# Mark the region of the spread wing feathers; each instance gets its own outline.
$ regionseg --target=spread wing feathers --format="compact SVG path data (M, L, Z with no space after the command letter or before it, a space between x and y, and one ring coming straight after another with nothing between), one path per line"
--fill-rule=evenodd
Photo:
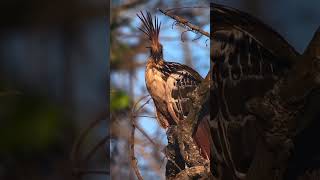
M213 26L213 32L224 30L230 31L231 30L237 30L246 34L257 42L261 46L265 47L269 51L275 56L280 57L289 58L287 59L279 59L282 60L295 60L295 57L299 55L299 53L280 35L271 28L256 18L246 13L233 8L213 3L211 3L211 23Z

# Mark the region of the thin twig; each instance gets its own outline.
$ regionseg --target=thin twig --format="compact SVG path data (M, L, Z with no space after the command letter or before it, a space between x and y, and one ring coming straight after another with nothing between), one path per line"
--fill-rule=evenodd
M141 127L136 125L135 121L133 122L135 127L151 142L155 147L159 147L148 135ZM155 118L157 117L143 116L139 116L135 115L138 114L143 107L150 102L151 98L149 98L146 102L139 107L139 109L133 112L133 116L134 118L137 117L146 117ZM139 102L146 98L150 96L151 95L147 95L143 97L139 100L137 102L134 106L133 110L134 110Z
M186 30L185 30L181 33L180 38L182 42L184 42L183 37L184 33L189 32L187 31L192 31L188 29Z
M80 152L79 154L80 148L85 138L89 133L91 129L92 129L99 123L104 119L100 118L97 118L95 121L91 122L87 128L83 130L83 131L80 135L76 140L72 148L71 156L71 160L73 163L73 164L75 168L78 164L79 162L79 158Z
M160 146L151 138L150 137L143 129L134 122L136 124L134 124L137 129L153 144L157 149L160 149ZM151 99L152 98L148 99L137 111L136 110L134 114L136 114L147 104L148 104ZM141 116L133 115L133 117L147 117L156 119L156 117L146 116ZM149 95L142 97L142 99L140 99L140 101L145 98L149 96ZM165 154L165 152L163 151L159 151L161 152Z
M169 161L173 163L179 170L179 171L183 171L182 170L176 162L171 158L169 157L171 156L166 155L166 157L168 160Z
M133 106L133 108L130 114L130 119L132 128L131 131L131 135L129 140L130 146L129 151L129 155L131 158L131 166L135 172L136 175L139 180L143 180L143 178L140 172L139 168L137 164L137 160L135 156L134 150L135 144L135 130L137 126L136 127L135 118L136 114L147 104L148 104L151 99L151 98L149 99L136 110L137 105L144 99L150 96L148 95L141 97ZM147 135L146 137L148 137ZM151 142L153 142L152 140Z
M191 9L200 8L204 8L208 9L208 7L202 6L188 6L184 7L180 7L168 9L166 9L166 12L173 11L173 10L186 9Z
M146 102L139 107L139 109L137 109L134 113L134 114L138 114L143 107L150 102L151 98L149 98ZM148 94L148 96L149 96L149 95Z
M199 35L199 36L192 39L192 41L195 41L201 38L202 36L203 35Z
M135 127L149 140L155 147L159 148L159 145L153 141L145 131L139 126L138 127L135 123Z
M85 162L88 162L98 149L108 141L110 137L108 136L105 137L97 143L87 155L85 159Z
M131 158L131 166L135 172L136 175L139 180L143 180L143 178L141 174L137 164L137 160L135 156L134 149L134 144L135 144L134 142L135 136L134 137L135 132L135 127L136 127L134 122L135 120L132 115L131 115L130 119L132 124L131 136L129 141L130 145L129 154Z
M207 41L210 39L206 39L206 42L205 40L206 48L208 46Z
M133 106L133 109L131 110L135 110L138 104L139 103L144 99L150 96L151 95L146 95L144 96L139 99L138 100Z
M181 24L187 27L193 31L196 32L198 32L204 35L205 36L209 37L210 36L209 33L203 30L199 27L190 23L189 21L183 18L176 15L174 15L170 13L167 12L169 11L165 11L159 8L158 10L165 15L170 17L171 18L175 20Z
M155 119L157 118L154 116L141 115L140 115L133 116L136 118L138 117L142 117Z
M146 132L145 132L143 128L142 128L136 124L135 123L135 127L139 130L141 134L147 138L151 143L152 145L158 149L160 149L159 143L158 145ZM159 151L165 155L165 152L163 150ZM136 116L134 117L138 117L140 116ZM155 116L154 118L156 118Z

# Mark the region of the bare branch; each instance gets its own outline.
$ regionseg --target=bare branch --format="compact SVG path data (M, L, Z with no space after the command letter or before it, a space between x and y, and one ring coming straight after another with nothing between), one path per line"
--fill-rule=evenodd
M130 114L130 119L132 128L131 131L131 135L129 141L130 146L129 151L129 155L131 159L131 166L135 172L136 175L139 180L143 180L143 178L140 172L139 168L137 164L138 163L136 158L135 155L134 151L135 143L134 144L135 138L135 129L137 126L136 127L135 117L138 112L147 104L148 104L151 99L151 98L149 99L136 110L137 105L144 99L150 96L148 95L141 97L133 106L133 108ZM146 134L144 135L147 137L148 137ZM151 142L153 142L152 140ZM151 141L151 138L150 139Z
M131 136L129 141L130 145L129 153L131 160L131 166L135 172L136 175L139 180L143 180L143 177L142 177L139 169L137 164L137 160L135 156L134 149L134 143L135 135L134 137L135 131L135 117L134 119L132 115L131 115L130 119L132 124Z
M80 136L78 137L73 145L71 155L71 160L73 164L73 167L77 167L79 165L80 155L80 148L84 140L88 135L91 129L92 129L100 123L103 119L99 117L95 121L91 122L87 128L82 131L84 132L80 133Z
M192 41L195 41L201 38L203 35L200 34L199 36L192 39Z
M134 124L137 129L156 147L159 148L159 145L153 141L147 133L139 126L134 122L136 124ZM145 103L140 106L138 110L134 111L133 116L133 118L138 117L144 117L155 118L157 117L144 116L140 116L136 115L144 106L150 102L151 98L149 98ZM138 100L136 104L134 105L133 110L136 108L137 104L143 100L144 99L150 96L151 95L148 95L144 96Z
M204 9L208 9L208 7L202 6L186 6L184 7L180 7L168 9L166 9L166 13L167 12L175 10L188 9L193 9L197 8Z
M88 162L91 158L96 152L99 148L103 146L110 138L111 137L107 136L105 137L97 143L87 155L85 158L85 162Z
M186 27L187 27L194 32L196 32L200 33L205 36L209 37L210 36L209 33L203 30L199 27L190 23L189 21L183 18L176 15L174 15L170 13L167 12L169 11L165 11L159 8L159 11L165 15L170 17L171 18L175 20L180 24Z
M147 118L156 119L156 117L154 116L140 115L136 115L138 116L134 116L135 118L139 117L143 117Z
M183 37L184 33L189 32L187 31L192 31L190 30L185 30L181 33L180 38L182 42L184 42Z
M181 180L197 178L197 179L199 178L199 174L201 174L203 179L210 179L210 176L207 175L207 171L205 167L201 166L195 166L190 168L183 170L185 171L182 171L173 178L171 179L177 180Z

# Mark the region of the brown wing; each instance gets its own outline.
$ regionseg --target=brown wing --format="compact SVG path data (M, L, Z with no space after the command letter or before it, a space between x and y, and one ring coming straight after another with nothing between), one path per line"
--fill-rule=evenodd
M166 66L171 72L167 80L169 94L168 98L168 109L171 115L176 122L183 120L187 117L191 103L190 98L189 100L188 94L194 90L201 82L203 78L194 70L191 68L185 65L180 64L178 63L168 62L167 61Z
M270 90L279 77L284 75L295 61L299 55L281 36L259 20L253 17L248 14L232 8L212 3L211 6L211 24L212 28L211 35L211 58L216 67L216 71L213 75L213 79L216 83L217 90L213 92L212 97L215 97L216 105L213 114L217 114L219 108L225 119L230 120L236 116L246 114L245 102L252 97L263 96L266 91Z
M165 129L169 127L169 125L171 125L175 123L168 111L167 106L168 105L164 102L159 102L154 100L155 108L157 119L157 120L161 126L161 127Z
M161 127L165 129L169 127L169 124L167 118L158 110L157 109L155 105L156 116L158 121L161 126Z
M254 17L249 14L227 6L221 5L215 3L211 3L211 19L212 31L213 33L219 31L224 30L228 31L233 30L237 30L246 34L255 40L259 44L276 56L279 57L285 57L279 60L288 60L290 61L296 59L294 58L300 54L279 34L270 27L258 19Z
M255 130L251 132L252 128L246 130L249 132L234 134L230 134L230 126L225 126L226 122L236 122L240 124L250 117L249 113L246 108L246 103L249 99L262 96L271 89L279 77L283 76L286 72L296 60L299 55L281 36L259 20L248 14L232 8L212 3L211 6L211 60L214 65L216 70L213 74L213 79L215 83L215 89L211 93L211 121L218 121L219 138L215 137L215 143L222 144L218 149L227 160L228 166L234 169L234 166L241 170L247 170L253 151L254 144L252 140L256 134ZM246 134L249 138L244 141L241 135ZM236 150L234 149L241 149L240 155ZM236 156L228 155L230 154L237 154ZM236 144L237 148L231 146ZM239 148L244 146L246 149ZM239 167L241 163L242 167Z

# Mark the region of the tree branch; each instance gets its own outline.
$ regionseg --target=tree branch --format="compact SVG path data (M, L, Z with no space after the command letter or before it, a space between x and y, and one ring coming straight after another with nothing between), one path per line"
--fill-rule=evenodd
M175 176L174 180L178 180L195 179L199 179L201 177L203 179L210 179L210 175L209 177L208 174L207 169L203 166L193 166L195 167L188 168L181 172Z
M136 125L135 118L140 111L145 105L149 103L150 99L149 99L137 109L138 108L136 108L139 103L146 98L150 96L148 95L146 96L144 96L137 101L133 106L132 111L130 114L131 130L131 135L129 141L130 147L129 151L129 155L131 163L131 166L135 172L136 175L139 180L143 180L143 178L140 172L139 168L137 164L138 163L136 158L135 155L135 131ZM146 137L149 137L146 135L145 133ZM151 142L153 142L152 140Z
M211 36L210 35L209 33L203 30L199 27L190 23L189 21L183 18L176 15L174 15L168 12L170 10L166 11L159 8L159 11L165 15L168 16L176 21L180 24L186 27L188 27L188 29L194 32L197 32L207 37Z

